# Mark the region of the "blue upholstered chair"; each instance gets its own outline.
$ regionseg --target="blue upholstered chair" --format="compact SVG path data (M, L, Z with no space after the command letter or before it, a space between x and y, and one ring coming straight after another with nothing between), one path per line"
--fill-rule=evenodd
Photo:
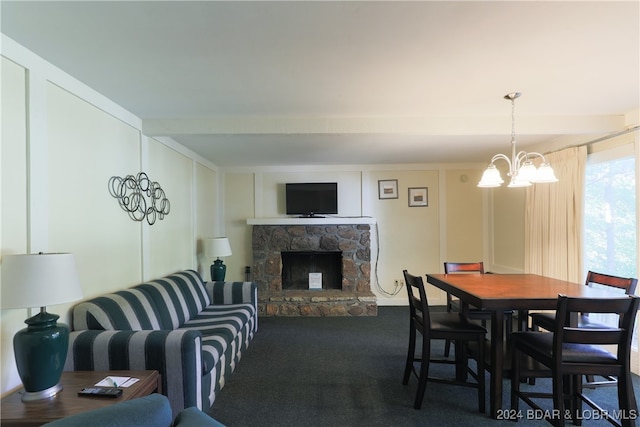
M225 426L195 407L191 407L183 410L172 420L172 411L167 397L159 394L152 394L147 396L117 403L113 405L74 415L45 424L46 427L127 427L131 426L142 427L223 427Z

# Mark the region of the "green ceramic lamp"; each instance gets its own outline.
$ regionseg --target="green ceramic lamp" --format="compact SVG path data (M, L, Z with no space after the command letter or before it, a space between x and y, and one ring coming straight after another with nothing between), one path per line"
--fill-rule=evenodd
M57 322L59 315L47 313L45 306L72 302L82 298L82 291L73 254L55 253L41 254L6 255L2 256L2 309L32 308L40 307L39 313L25 320L28 327L17 332L13 340L16 365L25 390L22 396L22 401L29 401L45 399L53 396L61 390L60 379L66 358L69 338L69 329L67 325Z
M205 247L205 252L207 256L217 258L211 266L210 268L212 281L224 281L226 273L226 267L220 257L228 256L232 255L231 249L228 238L224 237L220 237L218 238L211 238L206 240Z

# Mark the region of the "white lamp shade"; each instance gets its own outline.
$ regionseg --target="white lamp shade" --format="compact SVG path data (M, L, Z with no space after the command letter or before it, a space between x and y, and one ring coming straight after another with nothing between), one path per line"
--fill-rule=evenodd
M532 185L530 181L526 180L519 179L519 175L513 176L508 186L510 188L527 187Z
M210 238L205 241L205 254L211 257L221 257L228 256L232 255L230 244L228 238L224 237L219 238Z
M82 290L73 254L65 253L5 255L2 258L1 307L5 309L43 307L76 301L82 298Z
M502 178L498 169L491 163L484 172L480 181L477 186L480 187L498 187L504 182Z
M531 161L525 161L521 166L517 172L517 181L526 181L530 182L536 176L537 172L536 168Z
M542 163L538 169L535 176L530 180L535 183L553 183L558 181L552 168L548 163Z

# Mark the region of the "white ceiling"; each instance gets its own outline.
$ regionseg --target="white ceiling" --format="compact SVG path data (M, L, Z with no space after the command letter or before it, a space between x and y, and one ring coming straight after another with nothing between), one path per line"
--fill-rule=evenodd
M640 109L640 2L479 1L347 2L313 1L282 2L214 1L39 2L1 1L1 32L142 118L146 135L169 136L220 166L457 162L487 161L494 152L508 152L512 105L501 97L517 90L524 94L514 104L519 147L572 135L582 135L585 140L623 128L626 114Z

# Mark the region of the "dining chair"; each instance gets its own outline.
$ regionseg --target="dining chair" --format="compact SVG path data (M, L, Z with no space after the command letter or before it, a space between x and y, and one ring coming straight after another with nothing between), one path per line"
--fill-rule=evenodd
M586 286L602 286L619 289L621 294L634 295L637 285L637 279L633 278L626 278L589 271L585 283ZM531 321L531 329L536 330L543 329L551 331L555 323L555 314L546 312L529 313ZM594 322L587 312L582 312L578 317L578 326L592 329L607 328L611 326ZM596 381L593 376L589 376L583 387L616 386L616 377L604 377L604 380Z
M459 273L473 273L484 274L484 267L483 262L444 262L444 274ZM453 298L453 296L447 291L446 298L446 308L448 312L456 311L460 311L460 305L458 300Z
M447 312L462 312L468 319L475 320L480 320L483 326L486 326L486 322L491 319L491 312L482 309L471 307L463 311L459 300L453 298L451 294L447 292L446 297L446 308ZM444 262L444 270L445 274L460 273L470 273L485 274L484 265L482 261L479 262ZM509 326L506 328L507 334L511 330L513 310L505 310L505 323ZM444 355L448 357L450 350L450 341L445 342Z
M478 388L478 407L480 412L485 413L485 373L484 348L486 331L484 327L470 322L458 313L430 313L427 297L422 278L410 274L403 270L409 300L410 322L409 343L406 362L403 378L403 384L407 385L412 373L418 378L418 384L414 404L414 409L421 409L427 382L450 384ZM431 340L452 340L455 344L455 358L431 358ZM430 363L435 363L455 365L456 369L455 379L433 377L429 375ZM477 360L475 372L468 364L470 358ZM417 336L418 332L422 336L418 354L416 352ZM470 351L469 342L475 342L475 351ZM468 380L469 375L474 381Z
M560 294L556 308L557 315L551 332L543 331L518 331L511 334L512 353L511 398L511 414L520 414L518 401L522 400L535 410L552 416L548 421L557 426L564 426L566 418L572 417L579 424L584 413L582 407L584 402L593 409L592 413L605 414L604 410L590 397L584 394L582 377L586 375L617 376L618 397L621 417L608 419L611 424L624 427L635 425L634 417L638 410L631 377L630 362L632 335L640 300L636 295L617 298L571 298ZM619 327L595 328L568 325L566 321L572 313L613 313L619 316ZM552 393L530 390L522 390L521 377L552 377ZM532 399L552 397L554 411L545 411ZM613 345L616 349L613 353L605 349L600 345Z

